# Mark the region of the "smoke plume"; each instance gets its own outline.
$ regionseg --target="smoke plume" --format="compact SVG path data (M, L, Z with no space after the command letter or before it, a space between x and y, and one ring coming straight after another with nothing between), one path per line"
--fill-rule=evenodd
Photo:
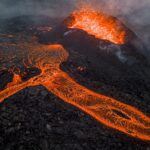
M12 17L20 15L44 15L56 17L59 16L59 17L64 16L68 13L73 9L74 5L73 5L75 0L69 1L71 0L1 0L0 3L0 9L1 11L0 18L5 18Z

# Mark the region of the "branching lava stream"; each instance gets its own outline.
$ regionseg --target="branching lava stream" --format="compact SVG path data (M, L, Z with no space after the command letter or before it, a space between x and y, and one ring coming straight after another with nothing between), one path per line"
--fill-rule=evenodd
M126 104L124 104L110 97L105 96L94 92L80 85L70 77L64 72L59 67L61 63L67 60L68 54L62 45L42 45L34 41L26 43L25 42L14 44L16 45L7 44L7 47L11 49L16 49L12 53L7 51L7 57L3 52L3 58L4 62L3 67L9 69L5 61L7 58L7 63L11 63L17 65L12 56L16 55L15 58L19 58L24 61L28 62L27 66L33 66L41 69L41 74L31 78L25 82L18 78L18 76L14 75L14 80L10 83L8 83L7 87L2 91L0 91L0 102L3 102L5 99L23 89L30 86L42 85L48 89L51 92L66 102L71 104L77 107L93 117L100 122L112 128L114 128L131 136L144 140L150 140L150 118L135 108ZM3 44L3 48L6 46Z

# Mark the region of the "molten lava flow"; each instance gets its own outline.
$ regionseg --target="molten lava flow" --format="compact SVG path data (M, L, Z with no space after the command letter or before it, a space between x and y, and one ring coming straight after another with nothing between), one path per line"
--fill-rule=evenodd
M25 54L27 54L26 58L31 66L37 67L41 70L41 74L37 76L33 77L26 81L18 80L18 79L7 87L7 88L0 92L0 102L12 95L25 88L30 86L41 85L45 86L48 90L56 95L66 102L71 104L75 106L84 111L96 119L100 122L110 127L114 128L131 136L144 140L150 140L150 118L135 108L128 105L120 102L114 99L91 91L75 82L75 81L64 72L60 70L60 64L67 60L68 54L64 48L60 45L41 45L37 43L32 42L24 44L20 47L18 43L18 45L14 45L14 49L19 48L20 52L21 53L27 49L30 50L22 54L16 53L16 56L25 58ZM11 47L12 49L12 44Z
M111 42L117 44L124 44L125 42L125 35L126 35L125 31L121 25L119 21L118 22L115 18L105 15L106 14L96 12L95 10L89 7L84 7L77 11L77 10L72 14L73 18L74 18L68 26L70 28L76 28L81 29L92 35L94 35L96 38L110 41Z
M9 44L7 44L7 48L11 50L11 49L15 49L16 50L15 53L11 51L7 51L7 55L4 54L1 56L4 63L0 64L3 66L4 65L6 69L7 67L7 62L9 67L10 63L9 65L10 61L13 67L14 65L16 69L18 67L20 66L20 62L19 64L15 62L18 59L23 60L23 64L27 67L35 67L40 69L41 70L41 74L37 76L35 76L26 81L22 81L21 77L18 73L17 75L14 71L13 79L9 84L8 82L6 89L2 91L0 91L0 102L19 91L25 88L30 86L34 86L39 85L48 80L52 80L53 76L58 72L59 68L59 64L60 64L66 60L68 56L68 53L64 50L62 46L58 44L50 45L43 45L39 44L36 42L32 41L31 43L24 43L23 41L21 45L20 43L15 45ZM26 65L25 62L28 62ZM3 46L6 47L6 45ZM2 51L5 52L5 51L6 50ZM9 68L7 69L12 69L10 68ZM8 55L9 57L6 56Z
M50 91L68 103L69 103L79 108L96 119L100 122L108 126L116 129L134 137L139 138L145 140L150 140L150 118L146 116L135 108L128 105L122 103L112 98L99 94L93 92L78 84L65 73L60 71L53 79L53 81L47 80L43 85Z
M8 87L18 84L22 82L21 77L17 74L14 73L13 79L12 82L8 83L7 86Z

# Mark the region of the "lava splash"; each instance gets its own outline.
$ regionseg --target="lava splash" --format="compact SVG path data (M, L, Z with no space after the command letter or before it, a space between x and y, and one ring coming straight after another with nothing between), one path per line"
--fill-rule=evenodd
M118 20L113 17L107 15L101 12L99 12L95 11L92 7L86 6L79 9L80 10L75 10L72 14L73 19L68 25L69 28L74 28L81 29L87 32L88 34L93 35L97 38L100 39L107 40L113 43L118 44L124 44L126 40L126 32L124 29L124 28Z

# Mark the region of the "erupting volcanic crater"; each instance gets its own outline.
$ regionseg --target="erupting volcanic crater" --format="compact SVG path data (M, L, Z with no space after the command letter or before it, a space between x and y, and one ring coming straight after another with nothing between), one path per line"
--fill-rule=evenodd
M123 27L117 19L110 16L108 16L105 14L96 12L95 10L89 7L84 7L72 13L73 20L70 23L69 21L68 27L71 28L76 28L81 29L85 31L89 34L94 35L96 38L101 39L107 40L113 43L118 44L123 44L127 41L125 41L126 33L125 28L123 28Z
M148 78L149 74L148 70L149 66L145 56L141 52L144 47L139 38L119 21L116 18L101 14L90 8L83 8L74 12L60 24L53 27L51 30L47 31L38 30L39 28L32 29L27 27L23 30L30 31L31 36L23 33L16 33L10 38L15 40L15 42L9 41L1 42L0 46L1 50L0 60L1 80L0 102L3 102L7 98L12 95L27 87L41 85L47 88L51 92L66 102L75 106L96 119L96 120L105 125L118 130L133 137L143 140L150 140L150 118L141 111L136 108L113 98L88 89L78 80L76 75L73 77L69 70L62 69L61 65L66 63L72 59L73 52L84 56L88 63L86 67L87 71L91 71L95 73L99 81L114 86L119 90L123 89L126 93L131 92L131 94L136 94L137 89L149 91L149 85L144 85L150 83ZM6 71L13 77L4 84L3 77ZM85 70L80 67L80 71ZM75 61L81 61L80 59L74 60Z

